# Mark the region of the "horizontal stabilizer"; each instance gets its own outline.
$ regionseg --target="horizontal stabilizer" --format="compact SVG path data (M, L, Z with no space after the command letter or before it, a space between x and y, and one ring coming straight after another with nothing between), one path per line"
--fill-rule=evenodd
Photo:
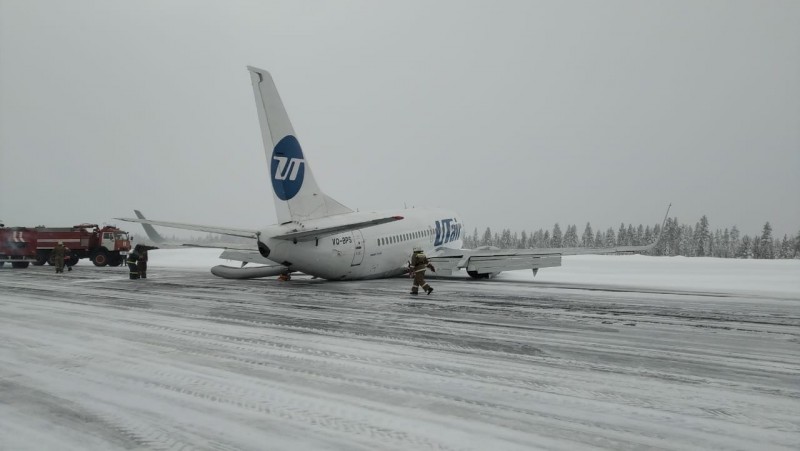
M309 230L296 230L286 234L272 237L276 239L295 241L310 241L319 238L347 231L360 229L400 220L403 220L402 216L387 217L345 224L327 227L316 228Z

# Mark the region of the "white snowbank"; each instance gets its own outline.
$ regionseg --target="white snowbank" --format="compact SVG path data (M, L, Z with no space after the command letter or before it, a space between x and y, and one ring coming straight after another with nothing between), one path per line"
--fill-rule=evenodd
M694 290L733 293L766 293L800 298L800 260L752 260L688 257L654 257L638 255L612 256L596 255L564 256L561 267L541 269L535 279L530 271L514 271L500 274L499 280L534 280L544 282L576 283L596 285L636 287L640 288Z

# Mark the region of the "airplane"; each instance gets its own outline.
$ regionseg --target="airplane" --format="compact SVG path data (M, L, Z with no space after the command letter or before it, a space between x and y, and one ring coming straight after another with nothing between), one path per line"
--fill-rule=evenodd
M294 272L285 266L269 261L263 261L263 257L256 253L251 251L251 247L243 247L242 243L215 241L203 244L191 243L165 239L150 223L141 223L148 238L143 244L156 246L160 249L173 249L190 247L199 248L224 248L228 259L236 260L242 263L240 268L231 268L223 265L211 269L213 274L229 278L248 278L272 276ZM134 209L135 214L139 220L147 220L141 210ZM261 265L255 267L243 268L254 259ZM233 273L226 269L234 269Z
M271 74L265 70L247 66L252 83L265 153L268 162L278 223L259 229L239 229L144 219L143 214L138 218L116 218L125 221L142 223L149 235L155 232L152 225L253 239L253 246L248 249L225 249L219 258L243 262L240 268L221 265L212 268L212 274L225 278L237 279L266 277L292 271L297 271L316 277L334 281L383 278L398 276L407 272L407 264L414 248L422 248L436 268L435 274L440 276L463 270L471 277L477 279L493 277L503 271L531 269L535 275L540 268L561 266L562 255L593 254L627 254L648 251L654 247L659 237L653 243L643 246L621 246L614 248L561 248L502 250L494 248L462 249L465 227L458 214L447 209L431 208L360 212L352 210L324 193L320 188L297 138ZM244 267L248 262L265 266Z

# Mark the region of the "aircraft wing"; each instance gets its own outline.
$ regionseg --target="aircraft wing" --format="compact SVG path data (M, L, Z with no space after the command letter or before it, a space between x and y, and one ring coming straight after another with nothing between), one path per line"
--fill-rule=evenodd
M147 244L151 244L162 249L195 248L234 249L246 251L252 251L254 246L243 243L236 243L217 241L200 243L190 242L183 242L165 239L150 223L142 223L142 226L145 231L148 238ZM134 212L139 220L148 220L141 211L135 209Z
M272 238L277 239L295 241L309 241L326 236L346 231L364 228L395 221L402 220L403 216L391 216L382 218L372 219L364 221L354 222L327 227L315 228L307 230L300 230L296 229L288 233L272 237Z
M536 273L540 268L561 266L562 255L613 254L630 254L646 252L652 250L660 239L669 210L668 206L659 234L651 244L640 246L620 246L609 248L555 248L533 249L506 249L490 248L464 249L458 250L442 248L428 258L436 269L436 274L445 275L464 268L473 278L484 278L491 277L503 271L526 269L532 269Z
M116 219L128 222L134 222L144 224L161 226L165 227L204 232L233 236L257 239L258 231L255 230L228 228L193 224L158 221L146 219L134 218L114 218Z
M265 258L251 246L247 246L243 244L225 243L200 244L190 243L177 243L165 239L155 230L154 225L209 232L249 238L255 236L256 232L239 229L227 229L197 225L147 220L139 210L133 210L138 219L130 221L141 223L149 239L160 248L183 248L187 247L204 248L223 248L224 250L218 258L242 262L240 268L222 265L218 265L211 268L211 273L221 278L236 279L246 279L275 276L290 271L287 267ZM260 266L244 267L249 263L254 263ZM124 218L117 218L123 220L128 220Z
M592 248L559 248L512 250L488 249L458 250L442 249L439 254L429 258L436 268L436 275L447 275L456 270L465 269L477 278L493 276L503 271L530 269L536 270L540 268L561 266L561 255L598 254L629 254L650 250L656 243L646 246L628 246L598 249ZM232 279L244 279L274 276L286 272L288 268L263 257L255 250L225 249L219 258L242 262L242 266L249 263L255 263L265 266L236 268L225 266L216 266L212 268L212 273L220 277Z
M622 246L611 248L556 248L534 249L465 249L457 250L443 249L438 253L428 258L436 268L436 274L445 275L457 270L464 269L473 277L489 277L504 271L527 269L537 270L541 268L561 266L561 256L568 255L607 254L629 254L645 252L653 248L656 243L645 246Z

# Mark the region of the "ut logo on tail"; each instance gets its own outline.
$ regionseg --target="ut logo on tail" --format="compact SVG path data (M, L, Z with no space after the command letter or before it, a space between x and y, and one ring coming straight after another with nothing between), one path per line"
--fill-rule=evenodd
M304 160L300 158L295 158L289 159L286 157L273 156L273 159L278 161L278 163L274 178L282 181L288 179L290 181L296 181L299 171L302 167Z
M304 158L301 148L297 139L291 135L287 135L274 147L272 156L271 167L271 178L274 192L279 199L285 201L293 198L300 190L302 186L304 177L306 164Z

